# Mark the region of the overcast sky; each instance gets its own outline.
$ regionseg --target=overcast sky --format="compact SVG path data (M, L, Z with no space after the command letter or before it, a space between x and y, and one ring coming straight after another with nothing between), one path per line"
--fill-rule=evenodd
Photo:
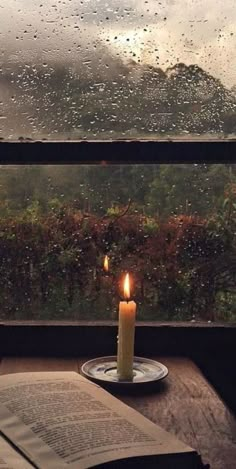
M125 61L130 59L158 66L164 69L178 62L195 63L222 81L226 86L230 87L236 84L236 0L82 0L0 0L0 50L3 63L15 61L25 63L38 60L47 63L53 59L62 62L74 64L79 61L86 67L86 58L101 43L108 47L111 55L117 55Z

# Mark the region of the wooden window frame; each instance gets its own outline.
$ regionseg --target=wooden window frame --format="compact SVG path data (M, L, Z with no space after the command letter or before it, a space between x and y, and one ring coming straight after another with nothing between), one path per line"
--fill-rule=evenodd
M173 140L150 141L146 140L86 141L32 141L28 139L17 141L0 141L0 165L27 164L96 164L100 165L113 164L198 164L202 163L217 164L231 164L236 163L236 139L226 140ZM61 356L105 354L115 354L116 350L117 323L109 321L95 322L13 321L0 321L0 355L48 355ZM236 329L235 324L220 324L171 322L163 323L146 322L137 324L136 331L136 353L140 355L149 355L162 353L192 356L210 354L230 353L233 351L236 337Z
M151 140L119 140L89 141L85 140L75 141L33 141L29 140L9 141L0 141L0 164L156 164L161 163L165 164L184 163L236 163L236 138L229 140L188 140L184 141L178 140L161 140L157 141Z

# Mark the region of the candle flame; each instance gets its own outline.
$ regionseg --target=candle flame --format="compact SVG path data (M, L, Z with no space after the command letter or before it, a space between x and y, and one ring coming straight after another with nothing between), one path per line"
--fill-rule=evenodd
M106 255L104 259L104 269L107 273L109 270L109 259L107 255Z
M130 284L129 273L127 273L125 277L124 284L124 298L128 301L130 298Z

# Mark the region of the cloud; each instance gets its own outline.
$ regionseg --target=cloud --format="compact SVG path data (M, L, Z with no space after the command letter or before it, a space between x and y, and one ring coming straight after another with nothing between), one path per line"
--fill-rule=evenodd
M110 29L109 34L112 38L114 27L118 40L112 43L115 49L120 48L126 57L131 57L134 52L140 61L158 65L164 68L179 61L188 64L196 63L214 76L221 79L224 84L230 87L236 83L236 58L235 54L236 44L236 3L230 0L220 1L213 0L203 1L177 0L161 2L152 0L148 2L137 0L136 17L139 21L127 24L126 28L113 25ZM130 38L127 43L124 38Z
M1 26L1 54L3 62L26 62L30 61L47 62L55 61L67 64L85 60L101 41L110 48L110 53L117 54L125 60L132 58L165 68L179 61L189 64L196 63L221 80L226 85L230 87L236 83L236 59L235 55L236 43L236 4L235 0L182 0L65 0L0 0Z

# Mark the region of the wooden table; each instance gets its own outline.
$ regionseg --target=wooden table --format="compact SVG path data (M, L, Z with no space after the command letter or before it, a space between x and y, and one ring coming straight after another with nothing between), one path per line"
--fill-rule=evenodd
M180 439L197 450L202 457L203 462L210 465L211 469L236 469L236 423L235 418L204 377L200 370L191 360L183 358L169 358L151 357L162 362L169 368L169 375L157 391L133 395L115 395L120 399L166 430L174 434ZM3 357L0 363L0 374L31 371L79 371L81 365L87 358L70 358L66 359L58 358L25 358Z

